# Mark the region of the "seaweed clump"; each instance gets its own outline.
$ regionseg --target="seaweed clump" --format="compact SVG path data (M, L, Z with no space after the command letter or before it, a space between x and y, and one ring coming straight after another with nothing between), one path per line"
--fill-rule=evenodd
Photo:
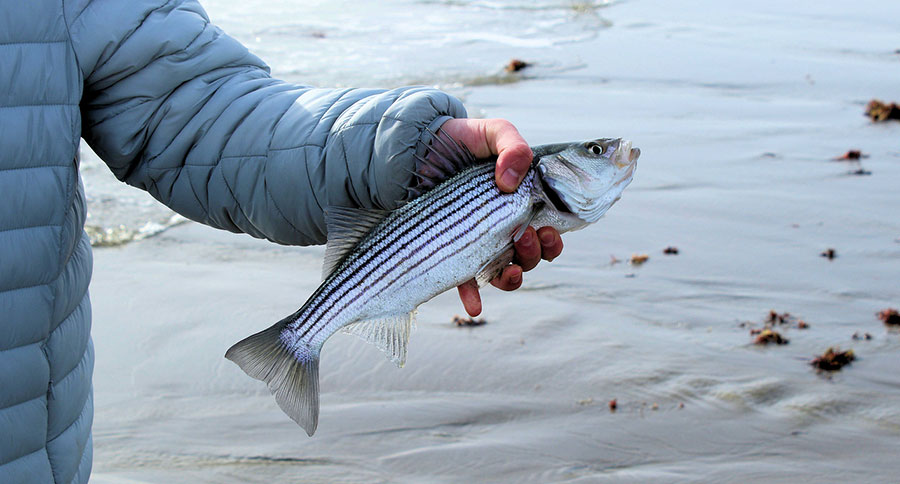
M863 153L859 150L848 150L847 152L839 157L834 158L835 161L857 161L863 158L868 158L869 155Z
M649 255L645 254L633 254L629 260L629 263L634 266L639 266L643 264L649 260Z
M526 68L531 66L531 64L522 60L518 59L513 59L505 66L505 70L510 73L518 72Z
M877 99L873 99L867 104L865 114L871 118L873 122L881 122L889 120L900 120L900 107L895 103L885 103Z
M878 318L885 324L891 326L900 326L900 314L897 309L889 308L884 310L883 310L876 314Z
M758 333L756 338L753 344L760 345L767 345L769 344L784 345L789 343L789 339L785 338L779 333L771 329L764 329Z
M795 327L799 330L810 329L810 324L798 318L787 312L779 313L774 310L770 310L764 320L762 328L752 328L756 324L752 322L745 322L738 325L741 327L751 327L750 332L750 336L755 337L753 343L757 345L766 345L770 344L781 345L789 344L789 340L775 329L782 326Z
M767 316L766 321L766 325L782 324L786 324L790 322L793 318L791 314L787 312L782 313L778 313L774 310L770 310Z
M486 320L482 318L477 319L469 317L469 318L462 317L458 315L453 317L453 322L456 326L461 327L472 327L481 326L487 324Z
M839 370L850 363L855 360L855 356L852 350L843 351L830 347L820 356L814 358L810 363L813 366L819 370L828 371L835 371Z

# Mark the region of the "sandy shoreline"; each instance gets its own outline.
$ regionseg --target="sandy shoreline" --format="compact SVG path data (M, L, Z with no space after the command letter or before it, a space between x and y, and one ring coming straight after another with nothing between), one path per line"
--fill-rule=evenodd
M322 424L312 440L282 415L263 386L249 379L221 355L231 343L279 318L315 286L321 249L278 248L190 223L143 242L97 252L94 288L94 338L97 352L95 441L97 482L163 482L185 479L196 482L295 480L310 482L457 482L460 477L495 482L538 482L604 478L604 482L666 482L687 478L719 480L755 478L787 483L801 476L892 476L892 447L882 444L897 438L895 397L882 392L896 384L882 370L896 362L897 342L876 331L877 340L858 350L865 358L831 380L815 376L801 359L821 335L810 332L813 343L797 338L793 346L774 350L745 347L746 334L727 321L718 328L680 321L681 313L648 320L619 302L626 296L599 293L592 303L564 279L571 263L532 274L532 288L510 295L486 293L488 326L459 330L449 322L459 305L451 293L423 306L405 369L394 368L377 350L345 334L332 338L322 354ZM610 269L607 283L648 279L643 273L633 280ZM617 397L619 410L610 414L605 402Z
M621 200L597 226L565 237L566 249L558 260L526 275L524 289L511 294L485 293L487 325L467 330L451 326L451 317L463 311L452 293L423 305L405 369L395 369L378 350L348 335L336 335L322 350L322 416L316 438L310 439L278 410L265 388L222 357L231 344L294 311L318 285L322 248L285 248L188 223L134 244L96 250L93 283L95 370L95 481L103 483L208 482L772 482L822 481L885 482L900 476L900 464L893 456L900 440L900 334L886 330L873 313L900 304L900 190L900 123L871 124L861 113L869 98L899 101L900 59L894 23L900 8L872 1L824 6L814 2L757 4L723 7L635 1L612 6L606 14L615 24L591 42L564 46L567 55L583 58L585 68L542 74L519 83L458 89L472 112L511 119L534 144L600 136L626 136L644 151L634 181ZM794 313L812 325L807 331L787 330L789 346L756 348L741 321L761 323L769 309ZM808 359L832 345L855 349L860 359L830 378L813 372ZM868 176L848 175L853 166L829 160L850 149L863 149ZM610 263L610 254L624 260L635 252L651 255L642 267ZM852 341L853 332L872 332L872 341ZM831 246L839 256L830 261L818 255ZM669 244L681 248L677 257L661 254ZM616 397L619 410L611 414L605 403Z

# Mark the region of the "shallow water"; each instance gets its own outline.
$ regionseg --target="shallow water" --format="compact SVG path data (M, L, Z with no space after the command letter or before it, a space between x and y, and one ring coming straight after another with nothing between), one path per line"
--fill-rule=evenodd
M485 290L486 326L460 329L449 322L462 309L451 293L422 306L405 368L396 370L377 350L350 336L337 335L326 344L321 365L322 410L318 433L311 439L280 412L266 389L221 356L232 343L294 311L317 286L322 248L285 248L187 223L127 246L97 249L92 293L96 351L95 482L699 482L896 481L900 471L895 455L900 439L900 333L886 330L873 313L900 304L900 191L900 123L872 124L861 113L870 98L900 101L896 27L900 6L881 2L672 2L636 0L592 7L588 2L328 2L206 2L212 19L270 62L274 74L296 82L326 85L397 85L414 82L439 85L464 98L472 115L510 118L533 144L603 136L628 136L643 152L634 181L618 204L594 227L566 236L563 256L527 275L524 289L508 294ZM809 323L810 329L782 328L789 346L754 347L746 321L759 328L769 309L789 312ZM835 374L816 373L807 362L830 346L854 349L859 360ZM861 163L872 175L849 175L856 166L830 160L851 148L871 155ZM501 73L503 64L515 57L537 64L514 78ZM88 193L107 190L101 168L85 175ZM651 256L639 267L620 262L636 252ZM838 252L834 261L818 256L830 246ZM851 339L854 332L873 334L870 341ZM670 244L680 248L678 256L661 253ZM606 403L615 397L619 409L610 413Z

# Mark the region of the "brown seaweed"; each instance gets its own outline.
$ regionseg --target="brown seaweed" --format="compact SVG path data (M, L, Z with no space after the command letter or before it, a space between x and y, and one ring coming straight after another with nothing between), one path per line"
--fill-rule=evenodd
M518 72L526 68L531 66L531 64L522 60L513 58L505 67L506 72Z
M789 343L789 340L785 338L779 333L773 330L769 329L765 329L759 333L754 341L754 344L759 345L767 345L769 344L784 345Z
M643 264L649 260L649 255L645 254L633 254L629 260L630 265L639 266Z
M868 158L870 156L861 152L861 150L848 150L846 153L838 157L834 158L835 161L857 161L864 158Z
M876 313L876 316L885 324L891 326L896 326L900 325L900 314L897 309L892 308L888 308Z
M790 313L786 312L778 314L775 310L770 310L767 317L765 322L770 325L779 324L785 324L789 322L794 318Z
M456 326L461 327L474 327L481 326L487 324L486 320L482 318L477 319L469 317L468 318L459 316L458 315L453 317L453 322Z
M830 347L820 356L814 358L810 363L811 365L820 370L827 371L835 371L839 370L850 363L855 360L855 356L852 350L843 351Z
M867 104L865 114L871 118L873 122L881 122L889 120L900 120L900 107L895 103L885 103L877 99L873 99Z

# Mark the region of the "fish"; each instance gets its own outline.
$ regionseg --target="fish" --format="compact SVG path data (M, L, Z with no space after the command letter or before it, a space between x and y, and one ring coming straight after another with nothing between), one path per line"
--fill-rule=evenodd
M418 165L407 202L393 211L328 206L324 211L328 236L323 272L324 281L297 311L268 328L236 343L224 355L250 376L266 383L280 408L312 437L319 422L319 357L324 342L339 330L358 336L380 348L395 365L403 367L418 305L473 278L482 287L513 261L513 245L529 225L536 227L552 226L561 233L581 229L597 221L620 197L632 180L640 150L622 138L604 138L581 142L551 144L533 147L533 160L520 185L511 193L500 192L494 177L496 157L479 159L439 128L417 152Z

